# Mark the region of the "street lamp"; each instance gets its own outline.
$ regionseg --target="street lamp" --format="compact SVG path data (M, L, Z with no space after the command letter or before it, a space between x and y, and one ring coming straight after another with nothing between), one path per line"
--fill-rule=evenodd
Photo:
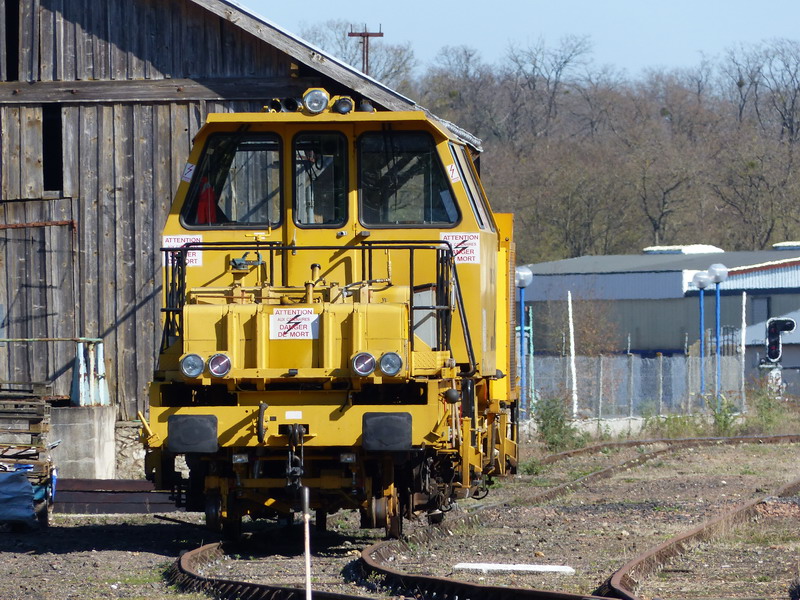
M712 282L716 283L715 296L715 318L716 316L715 331L716 359L716 371L715 394L717 401L717 408L719 411L720 398L719 394L721 381L721 359L720 336L720 284L727 279L728 274L728 270L726 266L720 263L716 263L709 266L708 273Z
M516 267L515 272L515 284L518 290L518 303L519 301L518 319L520 330L519 368L520 376L520 406L522 414L527 416L526 390L525 363L525 357L524 353L525 343L525 288L531 283L533 275L531 269L524 265Z
M704 271L696 272L693 278L693 282L699 291L699 341L700 371L700 393L702 397L705 393L704 346L705 331L704 316L704 293L705 289L711 282L711 278L708 272Z

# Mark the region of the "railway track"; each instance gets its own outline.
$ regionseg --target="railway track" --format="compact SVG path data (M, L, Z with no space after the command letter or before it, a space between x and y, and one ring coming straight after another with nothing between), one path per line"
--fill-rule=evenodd
M438 576L410 574L395 567L394 557L414 546L424 545L441 538L453 536L456 529L480 525L483 511L463 515L447 520L443 526L420 529L403 541L393 540L372 544L361 551L360 561L366 577L380 580L389 594L428 599L502 600L508 598L575 600L597 598L611 598L638 600L635 591L638 582L656 571L668 560L684 551L698 541L706 539L752 517L757 506L764 498L759 496L723 512L701 526L695 527L637 555L601 583L593 595L504 586L498 587ZM305 597L305 590L286 586L230 580L208 575L209 566L238 549L221 543L203 546L185 554L170 567L168 574L170 582L187 591L201 590L217 598L293 600ZM800 436L756 436L739 438L712 438L605 444L549 457L548 462L557 461L581 453L599 452L602 448L660 444L666 446L542 492L535 497L534 502L544 502L567 494L581 486L607 478L681 449L715 445L742 444L799 443ZM772 496L786 496L800 492L800 479L781 486ZM314 598L352 599L360 596L314 590Z

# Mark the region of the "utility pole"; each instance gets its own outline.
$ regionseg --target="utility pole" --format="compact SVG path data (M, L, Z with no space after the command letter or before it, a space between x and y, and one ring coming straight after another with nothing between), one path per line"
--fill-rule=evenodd
M364 31L360 32L350 31L348 34L349 37L358 37L362 38L360 43L362 44L362 71L365 75L369 75L369 39L372 37L383 37L383 32L379 30L378 32L368 32L364 24Z

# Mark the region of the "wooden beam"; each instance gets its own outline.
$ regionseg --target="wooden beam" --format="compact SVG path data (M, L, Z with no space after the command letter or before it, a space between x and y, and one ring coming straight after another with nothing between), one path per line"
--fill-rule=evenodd
M237 78L200 80L180 79L105 81L38 82L0 82L0 104L27 104L60 103L74 104L111 102L116 103L197 101L202 100L247 100L262 99L266 101L276 97L297 97L310 87L319 87L320 81L311 79L305 79L292 83L283 78L267 79L247 79Z

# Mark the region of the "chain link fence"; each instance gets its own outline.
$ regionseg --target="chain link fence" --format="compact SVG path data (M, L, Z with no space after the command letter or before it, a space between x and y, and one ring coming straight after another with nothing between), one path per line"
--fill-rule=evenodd
M573 418L582 419L640 417L675 414L690 414L706 411L706 400L715 397L717 369L715 355L705 357L701 373L701 358L694 356L661 356L646 358L632 354L575 358L574 383L570 356L526 356L526 407L531 408L538 398L560 397L566 399ZM719 392L740 411L746 412L744 357L740 355L721 356Z

